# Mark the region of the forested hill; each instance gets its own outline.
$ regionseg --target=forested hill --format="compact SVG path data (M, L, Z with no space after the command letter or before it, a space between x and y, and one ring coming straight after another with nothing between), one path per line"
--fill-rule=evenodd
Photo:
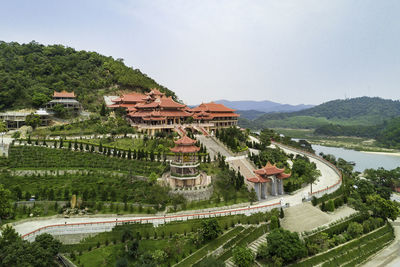
M14 42L9 43L0 41L0 110L39 107L48 100L54 90L59 91L64 90L75 91L79 101L87 108L94 110L99 106L103 94L114 93L119 90L132 90L145 92L152 88L158 88L169 96L176 98L174 93L156 82L138 69L134 69L126 66L121 58L116 60L111 57L104 56L94 52L80 51L61 45L52 45L46 46L33 41L27 44L21 44Z
M328 124L351 125L376 125L400 115L400 102L398 101L384 99L376 97L362 97L350 99L330 101L314 107L312 108L290 113L279 113L265 114L252 121L253 128L278 127L307 128L317 128Z

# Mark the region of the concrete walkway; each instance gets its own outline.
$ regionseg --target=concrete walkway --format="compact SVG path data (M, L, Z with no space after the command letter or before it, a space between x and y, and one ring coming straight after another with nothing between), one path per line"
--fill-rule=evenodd
M281 222L281 226L286 229L291 231L295 231L300 233L306 231L310 231L321 226L329 224L340 219L345 218L357 211L349 207L345 206L338 208L335 212L331 213L322 212L318 207L314 207L310 202L306 202L299 205L285 209L285 217Z
M377 254L376 255L369 259L367 263L362 266L367 267L385 267L383 266L392 267L396 267L400 266L400 219L397 219L396 221L392 223L395 233L395 238L392 244L382 250Z

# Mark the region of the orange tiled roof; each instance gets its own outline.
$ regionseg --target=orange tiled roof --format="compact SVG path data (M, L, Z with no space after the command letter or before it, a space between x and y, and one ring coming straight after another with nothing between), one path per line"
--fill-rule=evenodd
M273 165L269 162L267 162L266 166L265 166L262 168L254 171L255 174L264 175L268 175L266 176L273 175L274 175L285 172L284 171L284 169L277 168L276 165Z
M132 93L126 94L122 96L121 97L121 101L124 102L133 102L137 103L140 102L144 102L146 97L145 95L140 93L134 92Z
M205 111L214 112L233 112L236 110L226 107L226 106L222 104L219 104L212 102L208 103L203 103L197 107L193 108L192 110L195 112Z
M171 152L178 153L195 153L199 151L200 149L199 147L193 146L177 146L175 147L170 149Z
M53 96L54 97L69 98L74 98L76 97L74 93L75 92L68 92L64 90L60 92L54 91Z
M263 177L257 175L256 177L247 178L248 181L255 183L264 183L271 182L271 179L267 178L263 178Z
M174 141L175 144L180 145L193 145L197 142L196 141L192 139L185 135L183 137L176 141Z

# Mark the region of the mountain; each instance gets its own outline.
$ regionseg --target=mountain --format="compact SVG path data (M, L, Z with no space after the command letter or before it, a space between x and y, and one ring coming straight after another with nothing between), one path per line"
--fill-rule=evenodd
M238 110L246 111L253 110L266 113L281 112L292 112L301 110L313 107L313 105L296 105L282 104L266 100L264 101L237 101L221 100L217 100L216 103L224 104L226 106Z
M255 119L260 116L267 113L256 110L236 110L236 113L240 114L240 118L245 118L251 120Z
M80 51L61 45L52 45L46 46L33 41L27 44L21 44L14 42L9 43L0 41L0 110L39 107L48 101L54 90L59 91L63 90L74 91L78 99L85 108L93 111L99 108L104 94L115 94L122 90L130 90L146 92L155 87L170 96L176 97L174 93L156 82L138 69L134 69L126 66L121 59L115 59L94 52Z
M338 100L333 100L311 108L295 112L285 113L271 113L262 115L251 122L252 128L275 128L279 127L288 128L317 128L322 126L331 124L342 125L351 125L370 126L380 124L387 120L400 116L400 102L397 100L384 99L376 97L361 97L352 99ZM250 122L244 122L247 124Z

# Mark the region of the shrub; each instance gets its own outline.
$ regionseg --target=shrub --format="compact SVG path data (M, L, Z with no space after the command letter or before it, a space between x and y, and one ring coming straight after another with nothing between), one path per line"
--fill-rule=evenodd
M351 222L348 227L347 232L352 238L355 238L359 236L363 233L363 226L360 224L356 222Z
M273 230L279 228L279 219L275 216L273 216L271 217L270 230Z
M329 200L326 205L326 211L333 212L335 210L335 206L333 200Z
M311 200L312 205L315 206L318 204L318 200L314 195Z

